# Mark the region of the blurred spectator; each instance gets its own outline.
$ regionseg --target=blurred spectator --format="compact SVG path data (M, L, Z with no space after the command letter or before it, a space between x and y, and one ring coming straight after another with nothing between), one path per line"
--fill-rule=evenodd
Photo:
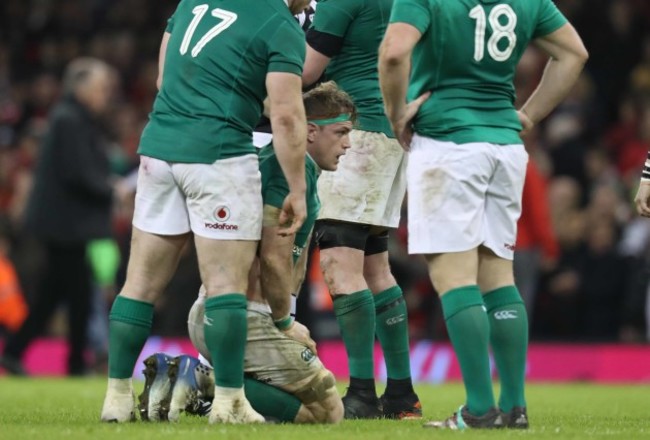
M72 375L84 374L86 364L84 358L90 301L92 296L91 273L86 250L90 240L111 237L110 222L113 190L110 180L110 172L103 131L99 118L109 106L113 83L113 70L106 64L93 58L80 58L70 63L64 75L64 96L51 113L49 129L43 141L26 215L26 229L42 242L47 257L47 265L40 289L28 317L18 332L8 339L0 364L13 374L25 374L20 358L32 340L41 333L61 300L67 300L70 350L68 360L68 372Z
M641 61L632 71L630 77L630 88L637 93L645 94L646 96L650 94L650 35L646 35L643 41L642 57Z
M637 12L642 7L631 0L587 0L582 2L580 13L580 18L576 23L577 30L586 39L590 54L588 69L593 76L597 86L602 104L609 118L615 115L618 98L625 90L629 73L639 61L643 42L643 33L648 31L647 18Z
M638 179L640 169L646 158L648 150L650 150L650 100L643 97L637 97L633 99L628 98L621 103L621 122L614 127L608 134L607 139L619 173L624 179L631 176L634 180Z
M577 181L570 177L565 176L554 178L550 183L548 190L548 196L550 208L552 225L556 234L563 232L562 229L568 225L565 221L565 217L574 213L581 207L582 195L582 191Z
M646 218L636 217L625 226L619 246L619 253L625 258L628 269L628 280L623 299L622 320L619 335L620 340L624 342L640 342L645 339L644 328L648 333L646 340L650 340L650 325L646 325L650 320L650 223Z
M583 252L583 240L585 232L585 214L579 210L570 209L561 214L561 227L556 229L558 242L561 250L558 262L554 270L543 275L537 303L534 311L533 328L535 335L547 338L559 338L576 337L579 332L579 324L576 318L579 314L580 264Z
M554 176L570 176L577 181L584 189L587 185L587 179L584 158L588 149L588 138L590 134L589 116L593 114L590 109L593 105L593 85L588 73L583 73L566 100L559 105L556 110L545 122L545 128L542 137L551 160Z
M587 239L578 269L579 285L578 309L579 335L587 340L616 340L621 326L622 308L626 286L629 281L626 260L616 250L617 234L615 225L610 219L595 217L589 217L594 219L587 230Z

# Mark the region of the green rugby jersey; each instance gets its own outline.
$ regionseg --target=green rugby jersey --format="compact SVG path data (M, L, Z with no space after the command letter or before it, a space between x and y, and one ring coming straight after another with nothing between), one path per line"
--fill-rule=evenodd
M265 79L267 72L288 72L301 76L305 53L304 34L283 0L257 0L253 3L239 0L182 0L168 23L167 31L170 37L165 56L162 85L141 138L139 153L172 162L211 163L218 159L256 153L252 143L252 131L262 114L262 102L266 95Z
M395 0L390 21L410 23L422 33L422 37L414 49L408 97L409 101L429 90L433 94L421 107L414 121L415 132L426 137L458 143L485 142L497 144L522 144L518 133L522 129L514 107L515 93L513 82L516 66L530 40L547 35L564 25L567 21L551 0Z
M284 200L289 193L289 187L274 151L272 143L259 150L259 166L261 174L263 203L278 208L282 208ZM295 265L308 243L307 241L311 233L320 209L320 202L317 191L317 181L320 171L317 165L308 154L305 161L307 216L304 223L296 234L293 250L293 260Z
M335 80L339 87L350 95L356 105L358 113L357 128L365 131L382 132L389 136L394 137L389 123L385 115L378 79L378 49L387 27L393 0L322 0L318 2L312 25L313 30L343 38L343 44L339 53L332 58L325 72L325 80Z

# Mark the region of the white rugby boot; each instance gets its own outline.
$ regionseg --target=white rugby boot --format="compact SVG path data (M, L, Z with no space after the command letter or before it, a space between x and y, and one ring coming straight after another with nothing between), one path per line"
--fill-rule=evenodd
M240 424L257 423L265 423L265 418L254 410L245 396L243 388L230 388L215 386L215 394L209 416L209 424L220 423Z
M107 390L101 414L101 421L106 422L115 422L119 423L126 422L130 422L135 420L135 396L133 391L132 378L124 379L115 379L109 378Z

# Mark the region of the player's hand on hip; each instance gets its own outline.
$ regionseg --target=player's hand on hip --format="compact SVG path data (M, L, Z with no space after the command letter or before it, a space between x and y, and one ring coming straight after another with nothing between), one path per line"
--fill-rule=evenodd
M522 126L522 131L521 129L520 135L524 136L530 132L533 128L535 124L534 123L526 113L522 110L518 110L517 113L520 122Z
M285 199L280 213L279 222L281 226L278 231L278 234L282 236L294 235L300 229L306 218L306 197L304 192L290 192Z
M426 92L407 104L404 111L397 121L392 121L392 127L395 135L400 144L405 151L409 151L413 135L412 125L412 121L418 112L422 104L431 96L431 92Z
M290 338L305 345L315 354L317 354L316 344L314 340L311 338L309 329L301 323L294 321L291 326L287 329L282 332Z
M645 217L650 217L650 181L641 181L636 195L634 200L635 202L638 214Z

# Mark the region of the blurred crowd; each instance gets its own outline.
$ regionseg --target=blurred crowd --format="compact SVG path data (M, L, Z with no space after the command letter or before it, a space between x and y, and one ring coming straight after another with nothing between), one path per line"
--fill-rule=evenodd
M568 99L525 140L531 156L516 254L516 279L531 314L533 339L641 342L649 340L650 294L650 221L636 216L631 203L650 144L650 3L646 0L559 0L555 1L577 29L591 54L586 70ZM67 63L76 57L89 55L107 61L118 73L114 82L115 98L103 122L107 131L111 169L116 181L127 177L138 167L137 145L156 92L157 56L166 21L176 8L177 0L3 0L0 4L0 325L6 332L15 329L33 297L43 269L43 251L24 222L25 207L30 193L34 168L50 109L61 96L61 75ZM410 311L411 334L415 338L444 339L446 335L438 301L430 283L422 259L406 254L405 211L401 227L393 236L391 246L393 270L404 291ZM186 315L200 284L193 251L189 246L154 320L154 335L184 336ZM332 318L316 270L311 271L298 306L303 320L311 320L317 337L328 336L327 327L318 323ZM530 48L521 60L516 80L518 100L524 101L536 86L546 61L540 52ZM133 194L117 190L113 212L114 239L124 256L128 247ZM95 301L98 309L105 311L124 275L124 260L112 283L104 284ZM104 320L93 319L96 349L101 357ZM55 322L50 330L54 334L64 331Z

